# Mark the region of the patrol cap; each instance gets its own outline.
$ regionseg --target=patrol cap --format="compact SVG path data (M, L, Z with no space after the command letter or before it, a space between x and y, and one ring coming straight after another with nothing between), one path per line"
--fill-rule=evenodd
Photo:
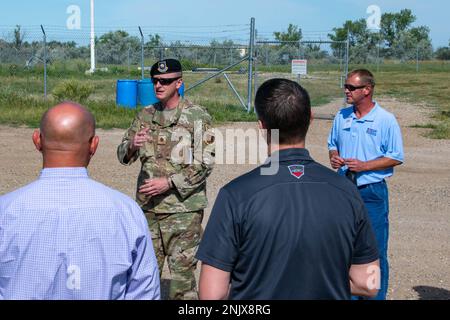
M150 74L151 77L162 74L180 73L182 72L182 68L181 64L178 60L174 59L165 59L157 62L151 67Z

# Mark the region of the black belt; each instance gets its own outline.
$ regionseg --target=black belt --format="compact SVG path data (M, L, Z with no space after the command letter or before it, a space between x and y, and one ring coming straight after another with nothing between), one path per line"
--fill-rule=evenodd
M385 183L385 182L384 178L382 181L377 182L363 185L359 186L358 185L358 189L363 189L371 185L379 184L381 183Z

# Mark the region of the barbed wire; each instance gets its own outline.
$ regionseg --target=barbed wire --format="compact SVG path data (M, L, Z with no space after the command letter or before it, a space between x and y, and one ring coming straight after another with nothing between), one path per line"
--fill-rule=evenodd
M204 45L208 44L214 41L230 41L237 44L242 45L248 44L250 30L246 24L240 25L199 26L140 26L146 41L148 41L150 36L159 36L160 41L169 44L173 42L190 43L196 43ZM84 27L77 29L70 30L66 26L52 25L43 25L47 37L47 41L69 42L73 41L80 45L86 45L90 39L90 28ZM131 37L140 37L139 26L127 26L123 27L115 26L98 26L95 29L96 38L100 38L109 32L124 31ZM20 31L23 37L23 41L41 41L43 36L42 30L40 25L31 25L29 26L20 26ZM14 37L14 31L18 26L0 25L0 40L11 41ZM204 28L208 28L207 32Z

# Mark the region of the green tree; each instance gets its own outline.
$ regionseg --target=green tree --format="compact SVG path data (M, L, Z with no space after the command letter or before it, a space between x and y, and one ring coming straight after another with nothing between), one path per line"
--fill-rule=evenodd
M290 60L300 55L298 42L302 40L302 31L297 25L289 24L286 32L274 32L273 34L276 40L282 42L281 46L277 46L273 55L275 56L274 62L277 64L286 64L290 63Z
M157 34L152 35L151 33L149 36L150 39L148 43L147 41L147 45L152 46L160 46L162 43L162 39L160 35L156 33Z
M126 32L121 30L117 30L119 31L109 32L101 36L98 41L98 58L99 62L107 63L112 64L121 64L127 60L129 51L131 53L131 57L134 62L137 61L139 55L140 49L140 42L139 38L131 36Z
M400 59L401 61L414 60L418 57L421 61L422 60L430 59L432 55L432 47L430 39L428 37L428 31L426 27L419 27L423 30L417 30L418 28L413 29L400 32L398 38L389 49L389 53L394 57Z
M360 19L356 21L347 20L341 28L333 28L334 34L328 34L329 38L333 41L339 42L346 41L348 36L350 53L350 60L354 63L366 63L371 52L373 52L378 42L378 33L371 33L367 28L366 19ZM333 43L331 46L334 56L342 58L344 45L339 43Z
M381 18L381 33L386 44L388 48L392 47L394 44L394 42L400 38L401 33L409 28L414 21L415 23L416 17L412 13L411 9L404 9L397 13L384 13Z
M280 41L281 42L288 42L294 41L299 42L302 38L302 31L297 25L289 24L287 31L288 32L275 32L273 33L276 40Z
M369 34L366 23L366 19L362 19L355 21L347 20L342 27L338 28L333 28L334 34L328 34L329 38L333 41L346 41L348 36L350 46L353 47L360 43L365 42ZM338 44L333 44L333 46L338 46Z
M159 58L162 53L163 48L159 48L161 47L163 43L163 39L160 35L156 33L157 34L149 34L149 38L150 40L145 44L146 50L146 56L148 57L152 57L153 60L159 60Z
M23 31L22 33L21 27L20 25L16 25L16 27L13 32L13 38L14 36L13 44L14 46L18 51L22 46L25 35Z
M324 59L328 57L329 55L327 51L321 49L320 45L314 44L308 44L303 48L304 52L303 54L305 59Z
M431 57L432 53L431 41L429 35L430 30L427 26L411 27L416 18L410 9L404 9L397 13L384 13L381 18L381 29L379 33L373 33L368 30L365 19L361 19L354 21L347 20L342 27L333 29L334 33L327 36L333 41L346 41L348 33L350 48L350 58L353 63L365 63L374 58L378 46L382 47L380 51L383 57L391 57L405 60L415 58L419 48L419 55L420 59L427 59ZM342 57L342 45L338 44L332 44L333 54L337 57Z
M450 60L450 48L448 47L441 47L437 49L435 53L435 58L439 60Z
M391 44L386 41L386 46L384 55L388 57L392 57L400 59L403 61L411 59L416 59L417 54L417 50L419 50L419 59L423 60L431 58L433 50L429 34L430 30L427 26L411 27L409 26L395 34L395 38Z
M436 50L435 54L434 54L436 59L443 60L450 60L450 39L449 42L448 47L441 47Z

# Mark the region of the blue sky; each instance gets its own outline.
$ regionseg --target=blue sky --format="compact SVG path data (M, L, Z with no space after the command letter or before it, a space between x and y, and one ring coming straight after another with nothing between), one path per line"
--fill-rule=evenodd
M160 32L169 26L181 36L192 30L203 30L199 33L208 36L208 30L219 32L220 28L189 29L200 26L225 26L234 25L227 30L235 30L237 37L245 35L245 29L251 17L255 17L258 35L269 37L273 31L281 31L286 29L290 22L301 27L306 37L323 39L333 27L341 26L345 20L354 20L368 17L366 10L369 5L378 5L382 12L397 12L404 8L412 9L417 18L415 25L427 25L431 30L431 38L435 47L448 45L450 37L450 2L442 0L340 0L333 1L317 0L224 0L220 1L206 0L192 0L188 1L174 0L169 1L159 0L96 0L96 24L101 31L101 27L150 26L146 31L156 30ZM66 12L68 5L78 5L81 9L82 27L89 27L89 0L54 0L26 1L22 0L8 1L3 0L0 5L0 24L4 26L13 26L17 24L24 26L48 25L64 27L69 16Z

